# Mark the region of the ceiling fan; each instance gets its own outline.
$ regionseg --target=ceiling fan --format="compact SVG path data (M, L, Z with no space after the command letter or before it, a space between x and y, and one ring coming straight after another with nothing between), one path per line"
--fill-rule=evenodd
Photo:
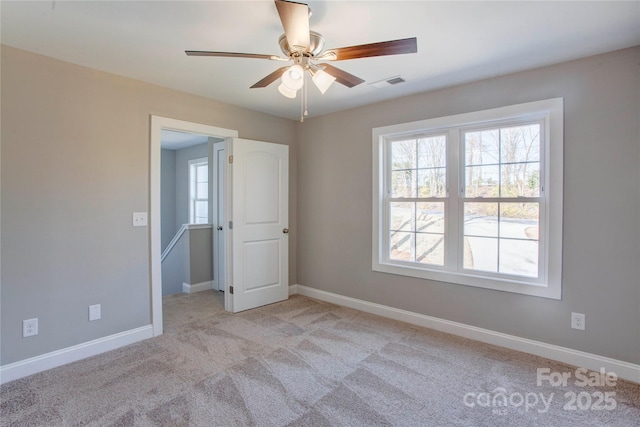
M293 61L293 65L281 67L254 84L250 88L264 88L280 78L281 83L278 89L281 94L289 98L294 98L305 83L305 72L309 73L313 82L324 95L334 81L350 88L363 83L363 79L331 65L322 62L412 53L417 53L417 38L410 38L323 50L325 41L322 35L309 29L310 10L307 4L284 0L274 0L285 33L279 39L279 45L285 57L275 55L211 51L184 51L189 56L202 56L264 59L278 61Z

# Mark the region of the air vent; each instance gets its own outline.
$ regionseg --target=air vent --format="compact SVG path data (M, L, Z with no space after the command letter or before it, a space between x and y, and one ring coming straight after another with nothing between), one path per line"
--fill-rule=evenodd
M394 77L394 78L387 80L387 83L391 85L393 85L405 82L406 81L404 78L400 77Z
M369 84L377 88L381 88L389 86L398 84L403 83L406 81L403 77L399 76L394 76L385 79L370 83Z

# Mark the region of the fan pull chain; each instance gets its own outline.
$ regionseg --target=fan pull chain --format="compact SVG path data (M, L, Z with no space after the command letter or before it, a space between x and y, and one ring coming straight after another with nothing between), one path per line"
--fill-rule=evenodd
M301 93L301 113L300 122L303 123L305 118L303 117L308 116L307 105L307 80L305 75L303 75L303 87Z
M307 103L308 105L308 94L307 90L308 86L308 80L306 77L304 80L304 116L308 116Z
M301 92L301 110L300 123L303 123L304 121L304 108L305 102L304 89ZM303 89L304 87L306 82L306 79L304 79L304 74L303 77Z

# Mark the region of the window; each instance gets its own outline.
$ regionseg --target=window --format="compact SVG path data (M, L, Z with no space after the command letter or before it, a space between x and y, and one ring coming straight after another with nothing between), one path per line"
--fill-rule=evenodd
M444 265L445 206L446 200L446 135L425 135L389 140L391 168L391 182L388 200L389 219L389 259L392 260L439 266Z
M561 98L524 104L373 129L373 269L377 271L557 299L561 296L563 105Z
M191 224L205 224L209 223L208 214L208 161L206 157L197 159L189 160L189 189L190 199L189 203L190 221Z

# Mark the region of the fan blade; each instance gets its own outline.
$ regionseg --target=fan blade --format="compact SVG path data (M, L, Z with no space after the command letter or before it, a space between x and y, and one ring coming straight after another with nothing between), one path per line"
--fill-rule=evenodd
M288 44L292 50L302 50L306 53L309 49L310 45L309 14L309 7L305 4L292 2L284 0L275 0L275 4L283 27Z
M199 56L222 57L249 58L261 59L276 60L284 60L288 62L289 58L283 58L275 55L257 54L244 53L228 52L204 51L185 51L187 56Z
M346 72L336 67L332 66L328 64L323 64L324 69L323 70L327 73L336 78L337 82L346 86L350 88L360 84L365 81L356 76Z
M251 88L262 88L268 86L282 76L287 69L291 67L288 66L286 67L282 67L275 71L271 73L250 87Z
M417 52L417 38L411 38L382 42L346 47L341 48L329 49L316 59L326 60L344 60L369 57L404 54Z

